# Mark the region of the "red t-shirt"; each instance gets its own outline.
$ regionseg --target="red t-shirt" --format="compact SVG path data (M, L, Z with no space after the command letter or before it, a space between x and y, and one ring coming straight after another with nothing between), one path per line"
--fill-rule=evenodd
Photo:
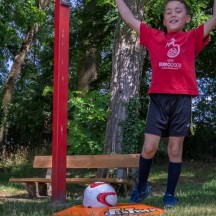
M209 41L209 36L203 39L204 35L204 24L195 29L186 32L170 33L166 33L162 31L154 29L143 23L140 26L140 44L146 47L149 51L150 58L151 62L152 72L152 79L151 84L149 89L149 93L179 94L183 94L195 96L199 94L196 80L195 67L195 59L202 49L207 45Z

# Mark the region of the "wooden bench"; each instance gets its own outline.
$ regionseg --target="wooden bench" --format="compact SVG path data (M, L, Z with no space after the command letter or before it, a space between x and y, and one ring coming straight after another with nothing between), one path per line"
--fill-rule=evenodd
M105 182L113 184L117 184L130 186L134 186L134 181L130 178L128 168L138 168L139 160L139 154L111 154L109 155L75 155L67 156L67 161L66 165L67 169L84 169L98 168L118 169L118 174L114 176L105 178L98 178L92 177L84 178L76 177L70 178L66 178L66 184L89 184L97 181L101 182ZM46 177L42 178L10 178L8 182L13 182L22 183L23 185L29 193L31 197L51 196L51 178L52 160L52 156L35 156L33 166L33 168L44 168L48 170ZM126 169L126 175L123 175L125 172Z

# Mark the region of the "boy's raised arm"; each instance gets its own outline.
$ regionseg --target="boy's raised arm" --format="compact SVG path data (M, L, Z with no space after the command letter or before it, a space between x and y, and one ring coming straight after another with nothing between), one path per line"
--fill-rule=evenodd
M130 10L125 3L124 0L115 0L120 14L123 20L134 30L139 34L140 32L140 25L141 21L140 21L134 17L134 16Z
M204 39L216 26L216 0L214 0L213 13L212 17L207 21L206 22L204 25Z

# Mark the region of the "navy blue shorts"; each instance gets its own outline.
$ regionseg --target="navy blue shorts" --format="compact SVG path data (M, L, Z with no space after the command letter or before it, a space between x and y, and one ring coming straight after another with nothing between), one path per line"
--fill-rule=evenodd
M179 136L187 136L191 134L190 130L191 122L191 110L192 98L190 95L164 94L150 94L150 103L146 123L145 133L150 134L157 135L162 137Z

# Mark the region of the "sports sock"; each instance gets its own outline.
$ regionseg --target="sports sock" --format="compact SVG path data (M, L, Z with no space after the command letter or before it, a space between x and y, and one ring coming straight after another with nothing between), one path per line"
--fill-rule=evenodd
M139 164L139 175L137 188L139 191L143 191L145 190L147 186L147 182L149 175L152 164L153 159L146 159L141 156L143 155L140 155Z
M182 163L177 163L169 162L168 167L168 173L167 188L166 193L168 193L174 195L175 191L175 189L177 185L180 175L181 171Z

